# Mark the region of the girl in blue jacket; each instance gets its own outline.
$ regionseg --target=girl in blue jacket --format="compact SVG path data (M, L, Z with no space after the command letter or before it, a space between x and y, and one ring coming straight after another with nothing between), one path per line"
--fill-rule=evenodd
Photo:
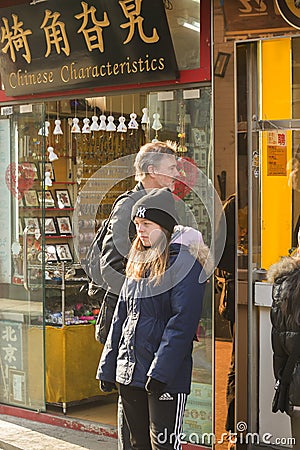
M126 268L126 279L122 288L109 333L100 361L97 374L102 391L112 391L117 381L126 419L128 423L133 448L138 450L181 449L180 437L187 395L190 393L193 339L200 319L205 285L199 281L203 265L199 261L199 255L203 254L201 247L207 247L200 241L196 242L197 249L177 243L171 243L171 235L177 223L174 197L168 189L154 189L136 203L132 212L132 217L136 227L137 236L132 245Z

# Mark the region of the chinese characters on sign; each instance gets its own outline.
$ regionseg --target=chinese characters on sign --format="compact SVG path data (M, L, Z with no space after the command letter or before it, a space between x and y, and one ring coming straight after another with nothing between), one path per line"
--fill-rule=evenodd
M284 131L269 131L268 134L268 146L279 146L286 147L287 143L286 142L286 132Z
M0 354L1 370L0 375L1 381L0 400L7 400L9 395L10 372L12 369L19 370L23 370L22 349L22 324L6 321L0 321Z
M286 131L268 131L267 154L267 176L287 176L287 148Z
M3 17L2 20L4 25L1 28L1 43L5 44L2 50L3 54L9 52L12 60L14 63L16 60L16 53L24 49L24 53L22 55L27 62L27 63L31 63L31 56L27 36L32 34L32 30L23 30L22 26L24 22L18 22L18 18L16 15L12 14L13 25L9 29L9 23L7 18Z
M124 29L129 27L129 33L127 39L123 42L126 44L131 41L135 31L135 24L137 24L138 28L139 35L142 40L147 43L153 43L158 42L159 38L158 34L156 29L153 30L153 34L151 37L147 37L144 33L143 28L143 23L144 19L141 15L141 6L142 0L136 0L135 2L131 0L120 0L119 3L123 10L125 16L129 21L119 26Z
M100 6L78 0L48 0L46 9L38 4L30 7L20 6L10 10L2 9L0 19L0 68L7 94L16 95L32 92L32 88L42 91L58 88L72 88L76 85L82 87L90 87L95 80L100 84L129 83L134 78L134 83L166 79L174 79L177 75L177 66L163 3L159 0L121 0L114 2L103 0ZM7 74L7 67L11 68Z
M281 16L276 4L276 0L238 0L234 1L230 0L224 0L225 32L227 36L235 36L259 34L269 32L281 30L291 30L291 28L287 22Z
M82 25L78 31L78 33L83 32L86 44L89 51L93 51L93 49L98 48L103 54L104 48L102 30L103 27L109 27L110 23L106 12L104 12L103 21L98 21L95 16L96 8L92 6L89 10L86 2L82 2L83 9L84 9L83 13L75 16L76 19L79 19L83 18L83 22ZM91 28L86 28L88 23L89 15L90 13L92 23L95 25ZM97 43L93 43L94 40Z
M62 49L66 56L70 56L70 48L65 28L65 24L57 20L60 15L58 12L53 13L47 9L45 12L45 17L43 22L40 28L44 29L47 46L47 51L45 57L49 56L51 52L51 45L54 44L56 52L60 54ZM51 18L52 22L47 27L46 25ZM63 47L60 45L63 44Z

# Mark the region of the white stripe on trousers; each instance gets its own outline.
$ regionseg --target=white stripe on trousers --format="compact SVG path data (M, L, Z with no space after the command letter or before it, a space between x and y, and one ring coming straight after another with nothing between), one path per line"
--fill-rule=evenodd
M178 395L177 393L177 404L175 421L174 430L174 434L175 438L174 443L174 450L181 450L182 448L180 440L180 435L182 431L183 413L184 415L185 406L186 402L187 394L183 393L179 393Z

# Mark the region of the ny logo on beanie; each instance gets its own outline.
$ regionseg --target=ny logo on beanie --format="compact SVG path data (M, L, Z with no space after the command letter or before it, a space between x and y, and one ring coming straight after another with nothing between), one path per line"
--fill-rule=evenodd
M140 206L137 211L136 213L136 217L145 218L146 208L141 206Z

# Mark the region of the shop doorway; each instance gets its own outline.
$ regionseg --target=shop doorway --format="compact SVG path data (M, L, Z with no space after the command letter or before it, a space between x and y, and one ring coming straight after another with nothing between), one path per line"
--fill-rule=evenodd
M236 94L237 122L236 128L238 189L241 210L238 215L238 226L241 231L238 246L238 321L237 334L238 338L237 357L238 376L237 381L237 423L243 421L247 426L247 432L257 432L262 440L264 433L270 433L273 439L288 439L290 435L290 427L288 417L280 414L272 414L271 407L274 390L273 363L272 358L270 309L272 302L272 287L265 279L265 273L271 265L286 256L292 255L298 243L297 236L299 225L299 185L298 181L299 151L299 136L298 65L300 60L299 37L288 37L236 43L236 66L237 86ZM273 57L280 54L280 58Z

